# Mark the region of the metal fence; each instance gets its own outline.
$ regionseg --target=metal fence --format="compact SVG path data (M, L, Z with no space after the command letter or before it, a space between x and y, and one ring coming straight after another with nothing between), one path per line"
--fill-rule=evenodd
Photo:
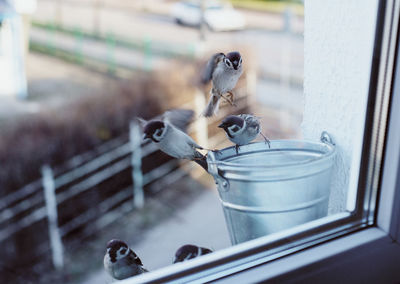
M58 26L53 23L45 23L34 21L30 35L30 49L35 51L58 56L76 63L87 65L96 65L105 66L110 73L116 72L117 67L129 70L139 70L150 71L158 68L167 60L173 58L188 59L193 60L198 54L198 49L197 45L192 43L184 44L175 44L154 39L148 35L141 38L127 38L110 33L103 35L92 34L84 31L80 28L73 28Z
M161 154L153 143L142 143L139 126L133 121L130 125L129 136L120 137L107 142L90 151L74 157L59 166L42 165L42 178L31 183L3 197L0 201L0 244L11 240L20 234L30 235L37 228L48 227L48 237L42 238L37 243L37 254L41 255L51 250L52 262L56 268L63 268L63 239L72 234L77 230L81 230L81 236L87 236L108 225L125 214L137 208L142 208L145 202L143 188L155 181L163 188L182 177L186 172L179 169L180 161L166 156L159 158ZM190 129L191 133L195 135L198 142L205 147L214 147L219 144L221 140L227 140L222 132L216 134L209 131L218 122L216 118L212 119L198 118ZM235 113L246 111L250 98L247 92L254 92L254 74L249 71L242 95L236 98L238 107L234 109ZM107 185L115 188L102 193L99 189L99 185L111 180L123 172L131 179L126 184L115 184ZM190 106L200 113L206 103L204 94L199 90ZM104 194L95 201L88 204L79 204L81 199L90 200L91 196L86 194ZM221 117L232 112L232 108L221 108ZM66 204L74 212L68 213L64 208ZM152 162L156 156L157 163Z
M64 165L53 169L48 165L42 166L42 178L4 197L0 205L0 225L4 225L0 231L0 243L28 227L32 226L36 223L47 218L48 222L50 244L53 254L53 262L56 267L62 267L62 243L61 238L83 225L97 218L99 212L106 213L112 208L133 195L132 189L125 189L119 190L113 195L92 207L66 222L62 226L58 226L58 213L57 206L89 190L94 190L97 185L125 170L132 168L136 177L134 185L135 197L142 196L139 192L148 184L177 167L177 160L171 160L142 176L140 165L136 162L158 150L152 143L136 143L141 136L138 127L132 122L131 129L130 141L125 142L120 137L103 145L96 151L74 157ZM144 202L135 198L135 204L140 206ZM138 183L139 175L143 182ZM102 154L97 155L98 151Z

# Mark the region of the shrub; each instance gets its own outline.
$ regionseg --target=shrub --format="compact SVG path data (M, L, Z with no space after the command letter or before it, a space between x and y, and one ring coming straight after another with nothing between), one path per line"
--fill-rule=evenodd
M150 75L139 75L130 80L119 82L117 89L112 93L97 93L68 103L60 108L53 108L34 114L25 115L17 119L5 123L0 131L0 162L1 166L0 181L1 195L6 194L40 177L40 169L43 164L58 165L73 156L88 150L110 139L127 133L130 120L136 116L150 118L162 112L161 106L163 91L160 80Z

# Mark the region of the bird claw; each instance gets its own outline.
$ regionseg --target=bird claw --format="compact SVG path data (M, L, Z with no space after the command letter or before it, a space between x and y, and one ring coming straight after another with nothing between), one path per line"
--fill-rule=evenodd
M228 95L230 102L232 106L237 107L237 104L233 102L235 101L233 100L234 96L232 92L228 92L229 95Z
M265 142L266 145L267 143L270 150L271 147L270 142L271 141L267 139Z
M230 92L229 91L227 96L221 95L222 98L226 101L232 106L237 107L237 106L233 101L233 93Z
M263 137L265 141L265 144L268 144L268 147L271 148L270 142L271 143L269 139L261 132L260 133Z

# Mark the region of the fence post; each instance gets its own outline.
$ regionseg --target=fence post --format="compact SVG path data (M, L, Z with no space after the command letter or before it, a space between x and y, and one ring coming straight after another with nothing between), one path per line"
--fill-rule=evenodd
M256 106L256 100L257 80L257 73L255 68L254 67L250 67L246 74L246 91L247 107L252 106Z
M49 51L50 54L54 54L55 52L55 40L56 26L54 24L50 24L48 27L48 32L47 47Z
M76 40L75 57L76 61L80 64L84 63L83 62L83 41L84 37L83 32L81 28L75 28L74 31L74 35Z
M55 5L56 5L55 10L55 24L59 27L63 26L62 25L62 17L63 19L62 12L62 0L58 0Z
M97 0L93 2L93 32L96 36L100 36L101 24L100 20L101 18L100 11L102 3L101 4L100 0Z
M52 253L52 258L53 264L56 269L62 269L64 265L63 254L63 246L61 237L60 232L58 226L58 221L57 204L55 190L55 184L52 170L48 165L44 165L41 170L42 172L42 179L47 213L50 242Z
M144 61L144 65L143 67L145 71L151 71L152 69L152 39L150 36L146 36L143 40L143 45Z
M115 55L116 39L113 33L108 33L106 37L107 39L107 56L108 72L112 74L115 74L116 72L116 64Z
M142 142L141 135L140 127L137 121L133 120L130 124L130 142L132 153L131 163L132 165L133 194L133 203L135 208L143 208L144 204L143 179L143 176L141 168L142 164L142 160L141 143Z
M292 38L291 29L293 14L290 8L287 8L284 13L284 29L282 35L282 45L280 63L280 96L284 101L290 105L290 101L291 75L292 48L291 39ZM280 112L280 126L284 129L290 128L290 117L288 112L281 109Z
M194 99L196 113L199 117L195 120L194 125L196 132L197 140L199 144L200 145L205 148L208 148L209 144L208 135L208 124L207 120L204 116L200 115L204 110L206 106L207 102L206 101L206 96L200 89L196 88L195 93L195 101Z

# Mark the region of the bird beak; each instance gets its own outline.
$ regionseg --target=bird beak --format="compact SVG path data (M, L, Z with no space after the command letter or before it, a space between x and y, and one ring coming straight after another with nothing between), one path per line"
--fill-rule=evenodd
M150 138L152 137L148 134L144 134L142 138L142 140L145 140Z
M225 123L222 123L217 126L220 128L225 128L226 127Z
M233 66L236 71L238 68L238 61L235 60L233 63Z

